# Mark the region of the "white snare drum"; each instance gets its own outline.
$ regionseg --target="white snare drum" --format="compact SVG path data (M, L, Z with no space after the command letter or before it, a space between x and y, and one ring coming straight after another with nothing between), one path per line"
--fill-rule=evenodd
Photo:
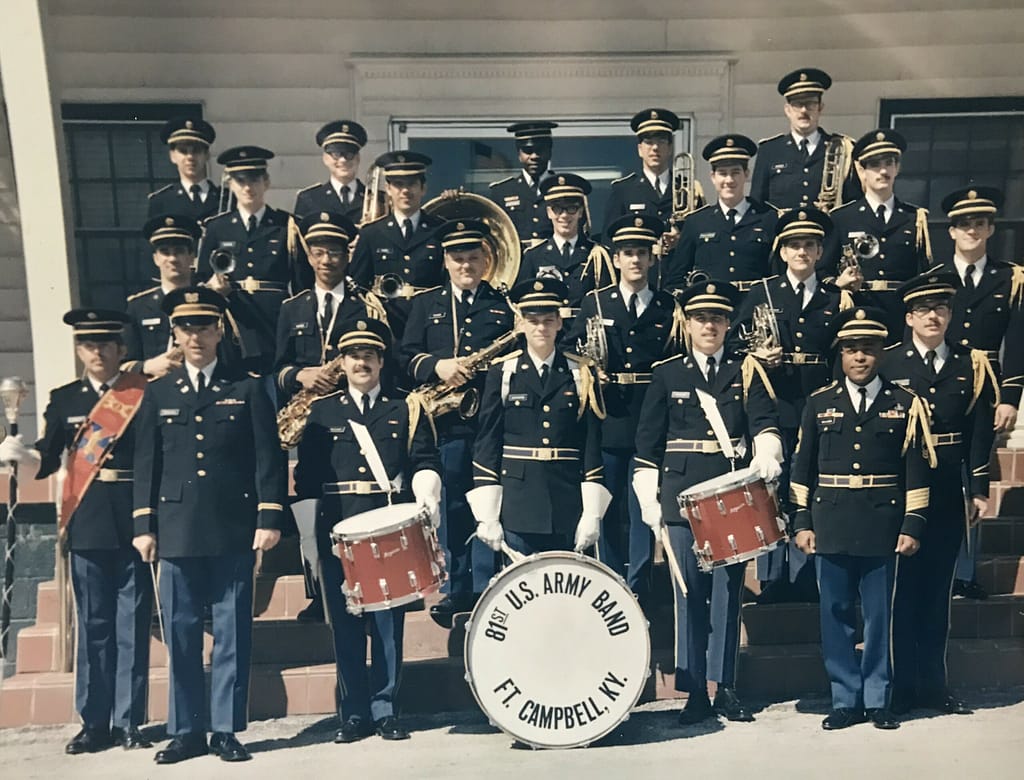
M358 614L364 611L378 611L412 603L439 589L447 578L444 556L426 510L413 503L404 503L379 508L358 514L337 523L332 529L331 539L342 565L345 577L343 588L349 613Z
M640 696L650 673L650 644L647 621L635 597L619 576L601 563L573 553L549 552L527 557L498 573L476 606L466 627L465 651L466 677L477 701L492 722L513 737L535 748L568 748L586 745L609 733L626 718Z

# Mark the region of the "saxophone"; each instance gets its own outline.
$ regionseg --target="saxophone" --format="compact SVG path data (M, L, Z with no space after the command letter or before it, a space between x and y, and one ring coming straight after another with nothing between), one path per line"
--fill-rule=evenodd
M458 411L462 419L469 419L475 416L479 409L479 391L475 388L464 385L460 387L454 387L442 381L438 381L424 384L411 391L410 397L414 397L433 420L452 411ZM478 373L487 369L492 361L513 344L518 335L517 331L512 330L497 339L491 344L471 354L458 359L460 365L474 373Z
M281 448L287 450L296 446L302 438L310 412L312 403L324 396L313 390L303 388L293 396L291 400L278 412L277 419L278 432ZM326 363L323 367L333 385L337 386L343 376L342 363L343 354L340 354Z

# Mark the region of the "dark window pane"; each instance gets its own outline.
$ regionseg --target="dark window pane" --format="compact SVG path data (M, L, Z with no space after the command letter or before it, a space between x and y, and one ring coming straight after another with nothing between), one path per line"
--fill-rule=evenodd
M84 228L102 228L111 226L113 222L113 210L114 206L112 185L108 182L101 183L79 183L77 188L78 192L79 214L78 225Z
M100 129L82 128L75 131L74 144L74 168L76 179L107 179L111 177L110 157L107 132Z
M118 223L119 227L130 229L141 229L146 219L148 204L148 194L150 190L148 183L119 183L117 191Z
M114 132L112 140L114 145L114 167L115 175L119 178L129 178L148 179L149 175L148 160L148 152L146 140L147 131L143 128L127 128Z

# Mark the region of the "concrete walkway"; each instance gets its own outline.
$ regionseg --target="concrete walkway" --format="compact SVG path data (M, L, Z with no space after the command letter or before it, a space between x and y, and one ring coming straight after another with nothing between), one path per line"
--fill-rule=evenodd
M973 716L912 717L896 732L883 732L864 724L839 733L824 733L819 727L827 702L814 700L773 704L761 712L753 724L712 724L683 730L676 726L677 702L658 702L638 708L630 719L598 745L572 751L536 751L512 748L512 739L488 726L478 713L464 713L411 719L412 740L389 744L375 737L350 746L331 743L335 725L332 719L298 717L254 723L242 739L255 754L252 762L230 766L211 756L164 768L152 764L152 751L126 753L118 748L98 755L71 757L63 755L63 744L77 731L74 727L16 729L0 732L0 759L4 778L60 778L107 780L153 778L244 778L248 780L306 778L435 778L477 780L564 778L755 778L759 780L807 778L878 780L885 778L1007 778L1024 776L1024 688L969 697L978 710Z

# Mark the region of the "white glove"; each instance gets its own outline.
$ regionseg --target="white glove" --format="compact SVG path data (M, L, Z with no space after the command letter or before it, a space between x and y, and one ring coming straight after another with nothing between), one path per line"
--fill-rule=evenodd
M495 551L500 551L504 536L500 519L503 491L502 485L486 485L471 490L466 493L466 497L474 516L478 523L476 533L477 537Z
M581 487L582 510L575 534L575 551L580 552L594 545L600 537L600 523L612 499L611 493L602 485L596 482L582 482Z
M782 472L781 464L783 456L781 439L775 433L763 432L754 437L754 454L751 461L751 466L757 469L759 476L767 482L777 481Z
M425 508L430 514L432 528L437 529L440 523L440 504L442 484L440 475L435 471L427 469L423 469L414 473L411 482L411 489L417 504Z
M663 524L661 506L658 500L658 480L659 476L657 470L649 468L643 468L634 470L632 485L640 506L643 521L657 536Z
M35 450L25 446L21 434L13 436L7 436L0 444L0 463L35 463L39 458Z

